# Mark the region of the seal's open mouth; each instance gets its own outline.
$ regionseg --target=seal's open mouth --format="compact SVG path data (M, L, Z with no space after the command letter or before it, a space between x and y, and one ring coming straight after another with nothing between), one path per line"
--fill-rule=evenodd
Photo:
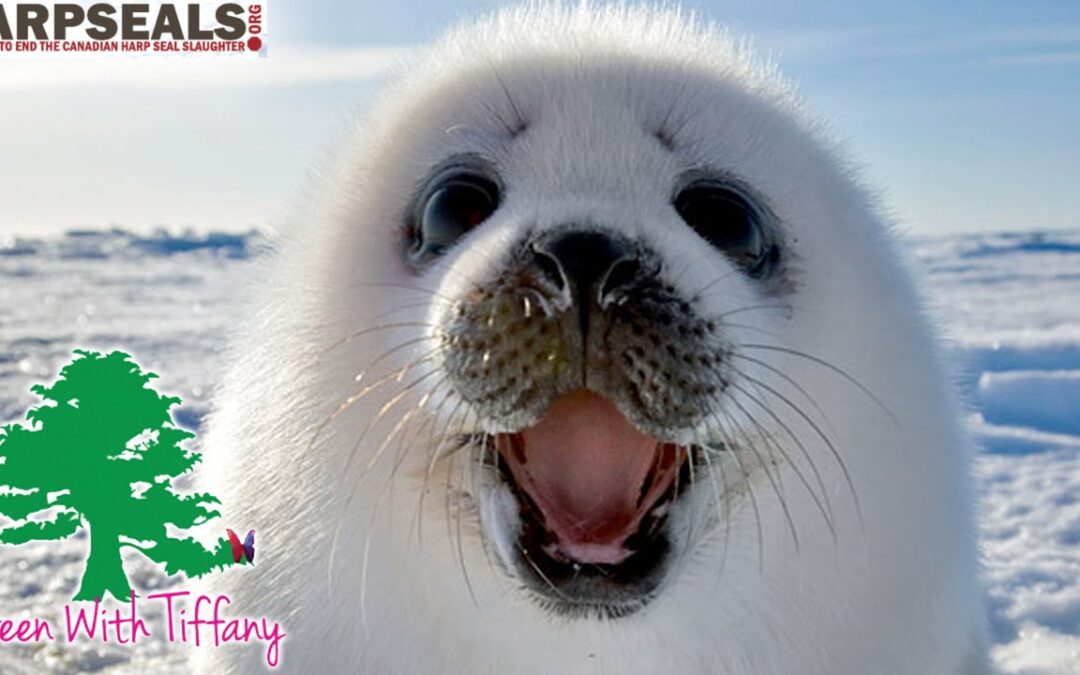
M585 599L599 589L582 586L591 575L602 579L607 588L596 601L635 597L652 590L654 583L644 583L657 570L668 546L661 532L670 502L677 496L681 470L687 465L688 452L684 447L658 440L638 430L610 401L591 391L578 390L559 397L536 424L517 433L500 434L496 440L505 476L519 500L522 523L519 551L533 571L540 574L548 591L571 585L574 597Z
M673 484L686 454L681 447L661 442L637 430L612 403L592 392L579 390L558 398L537 424L516 434L502 434L498 440L499 450L517 487L530 499L552 540L543 549L552 557L585 564L620 564L634 552L627 542L640 528L643 520Z

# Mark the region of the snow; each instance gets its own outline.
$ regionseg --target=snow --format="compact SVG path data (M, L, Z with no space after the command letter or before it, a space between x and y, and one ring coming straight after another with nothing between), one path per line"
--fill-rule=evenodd
M1015 370L1003 372L984 372L978 380L978 393L983 416L1005 425L1026 426L1063 434L1080 435L1080 413L1077 409L1077 403L1080 399L1080 370Z
M1080 231L965 236L917 242L915 256L928 272L928 292L945 322L955 358L961 369L960 388L974 412L969 421L982 449L976 468L980 500L980 523L995 659L1005 673L1061 675L1080 673Z
M1079 231L968 235L912 241L913 260L927 275L926 291L942 322L957 369L959 387L972 411L968 422L982 448L975 467L980 500L979 517L995 660L1006 674L1061 675L1080 673L1080 235ZM186 426L197 428L222 367L222 350L230 322L241 307L236 293L269 243L261 233L155 233L148 236L115 230L74 232L47 238L0 238L0 420L18 420L33 401L30 384L51 380L75 347L125 348L145 366L162 374L160 388L184 397L177 418ZM85 554L85 539L0 548L0 618L43 616L61 628L62 606L77 584ZM35 646L0 645L0 672L185 672L185 654L157 639L132 647L60 640ZM136 588L164 588L178 584L134 555L127 562Z

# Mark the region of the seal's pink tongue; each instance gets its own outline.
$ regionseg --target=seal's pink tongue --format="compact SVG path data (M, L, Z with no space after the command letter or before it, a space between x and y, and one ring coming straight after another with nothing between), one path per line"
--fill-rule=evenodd
M563 555L578 562L615 564L630 555L623 545L626 538L637 530L642 518L673 481L683 454L677 446L663 444L637 430L611 402L591 392L579 390L558 398L536 425L517 434L505 434L499 437L499 449L519 487L525 491L542 513L545 525Z

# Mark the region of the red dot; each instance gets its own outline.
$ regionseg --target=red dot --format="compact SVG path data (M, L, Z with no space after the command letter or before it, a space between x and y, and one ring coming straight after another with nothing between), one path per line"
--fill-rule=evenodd
M247 46L250 51L257 52L261 49L262 45L262 40L258 37L254 36L247 39Z

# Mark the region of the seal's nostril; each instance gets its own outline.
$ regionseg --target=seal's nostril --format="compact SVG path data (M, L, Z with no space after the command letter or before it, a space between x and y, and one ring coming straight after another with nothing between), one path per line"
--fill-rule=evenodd
M601 284L598 297L601 304L610 299L616 293L629 287L642 277L643 266L639 257L635 256L617 261L610 269Z
M538 249L535 245L531 247L533 255L534 263L539 271L552 283L561 291L566 285L566 281L561 266L556 258L545 251Z

